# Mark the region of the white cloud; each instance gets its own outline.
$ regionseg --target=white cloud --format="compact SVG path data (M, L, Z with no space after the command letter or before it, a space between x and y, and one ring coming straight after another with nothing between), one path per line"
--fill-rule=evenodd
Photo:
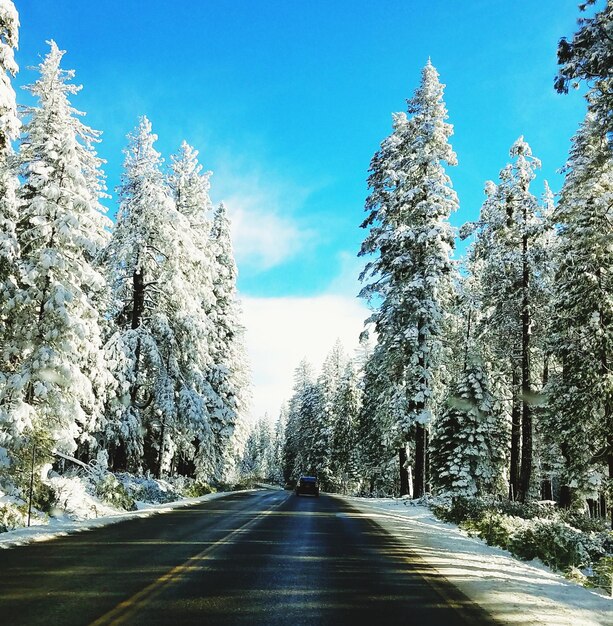
M359 336L369 312L363 303L354 297L327 294L313 297L288 297L268 298L246 297L242 299L243 317L247 332L246 341L253 374L253 398L251 416L259 417L267 413L271 419L276 419L282 403L291 397L294 370L302 358L306 358L319 368L336 340L340 339L349 352L357 347Z
M267 270L305 252L305 248L316 240L315 234L294 216L312 192L288 179L282 179L269 172L264 173L252 164L236 157L230 158L221 156L215 173L212 187L217 203L220 198L226 204L232 224L232 233L235 256L240 267L258 271Z
M228 198L226 202L232 224L232 236L235 255L240 266L248 265L261 270L265 270L280 264L300 252L310 238L310 234L301 228L291 219L266 210L264 200L253 195L247 196L241 196L236 195Z

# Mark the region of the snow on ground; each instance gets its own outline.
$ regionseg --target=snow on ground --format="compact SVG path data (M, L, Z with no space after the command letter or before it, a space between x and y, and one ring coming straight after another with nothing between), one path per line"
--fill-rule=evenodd
M116 510L108 506L101 505L99 501L95 501L98 513L103 513L100 517L85 519L74 520L64 515L49 518L48 523L33 526L0 533L0 549L13 547L37 541L43 541L124 521L132 518L147 517L156 514L168 512L175 509L226 496L230 492L217 492L194 498L188 498L177 501L161 504L153 504L136 501L138 510L129 512ZM84 499L83 504L87 507L88 501Z
M470 537L456 526L438 520L427 507L413 504L407 499L345 497L348 501L364 514L373 519L410 549L411 553L419 556L501 623L507 625L528 624L542 626L613 626L613 600L570 582L537 561L525 562L517 560L505 550L489 546L479 539Z

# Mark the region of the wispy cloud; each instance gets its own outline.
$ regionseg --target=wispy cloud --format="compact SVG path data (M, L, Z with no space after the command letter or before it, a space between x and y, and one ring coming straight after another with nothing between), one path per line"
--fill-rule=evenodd
M258 270L267 270L284 262L302 252L312 238L312 232L301 227L291 216L283 215L268 206L266 200L252 193L244 196L236 194L227 198L226 202L232 222L232 235L236 258L241 267L245 265Z
M284 179L273 173L264 173L249 163L235 157L220 159L215 170L213 182L214 201L223 200L227 207L232 221L232 231L235 254L240 267L247 267L251 270L264 271L281 264L302 253L317 241L316 232L296 216L313 190L301 186L289 179Z

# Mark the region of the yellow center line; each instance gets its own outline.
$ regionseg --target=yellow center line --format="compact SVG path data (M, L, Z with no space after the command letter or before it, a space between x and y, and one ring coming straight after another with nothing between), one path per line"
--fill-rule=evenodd
M268 510L261 512L247 522L232 531L227 535L209 546L183 563L174 567L158 578L146 587L129 598L121 602L111 610L91 623L90 626L107 626L123 624L138 610L143 607L166 588L182 579L186 574L203 568L198 562L203 560L213 551L222 546L232 544L237 536L244 533L261 519L271 514L284 503L285 499Z

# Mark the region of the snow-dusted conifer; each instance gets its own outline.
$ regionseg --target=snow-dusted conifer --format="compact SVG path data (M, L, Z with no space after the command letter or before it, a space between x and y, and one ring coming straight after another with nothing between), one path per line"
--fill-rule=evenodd
M362 403L362 394L357 373L353 363L348 362L342 375L335 394L334 405L334 420L332 427L330 458L330 469L334 486L346 494L350 484L356 478L355 453L357 442L357 430L358 418Z
M481 365L472 361L467 366L449 393L445 408L435 422L431 444L432 483L441 491L451 492L455 495L472 496L499 492L502 485L502 475L505 461L506 425L503 414L489 391L486 377Z
M17 138L19 132L20 124L17 114L15 94L10 79L16 75L18 67L14 59L14 50L18 44L19 21L17 12L11 0L0 0L0 303L11 297L15 283L17 272L18 246L15 232L18 212L15 192L18 184L12 156L13 152L11 142ZM8 339L7 317L0 306L0 354L4 343Z
M114 469L147 469L158 474L166 467L166 457L173 457L177 434L183 425L177 420L177 382L179 374L177 343L174 322L181 300L181 293L177 293L176 253L181 249L180 238L189 228L188 220L177 211L161 171L161 157L153 146L157 137L152 132L149 120L142 118L135 132L129 135L121 187L119 188L120 206L112 238L106 253L108 271L113 291L113 314L117 329L107 343L106 350L117 380L115 398L108 407L113 419L106 432Z
M560 201L552 217L558 226L553 324L550 344L557 363L550 390L551 408L547 421L549 428L555 435L563 461L562 481L567 490L579 495L594 495L600 486L600 476L608 474L609 481L613 481L613 381L611 374L613 355L613 158L601 125L594 113L590 111L574 139ZM566 493L564 504L570 504L570 494Z
M209 380L209 373L214 364L210 343L215 334L213 322L207 314L215 304L213 288L213 273L215 269L214 247L211 237L211 202L209 196L210 182L210 172L202 173L202 167L198 161L198 152L184 141L177 155L171 158L172 165L169 181L176 207L186 224L172 260L175 300L173 322L180 382L178 390L178 421L181 425L183 435L177 449L178 467L193 464L196 475L201 479L209 480L217 471L218 461L212 457L212 451L205 445L201 451L201 442L211 439L212 411L223 404Z
M309 466L311 458L312 434L309 430L309 427L321 408L321 395L316 384L314 370L311 364L303 359L295 370L293 394L289 402L287 422L285 432L285 442L283 454L283 472L285 481L289 482L298 478L301 474L317 470Z
M212 426L215 437L216 453L219 459L226 458L235 423L245 411L248 401L248 369L244 344L244 330L240 320L240 307L238 302L236 289L237 269L233 254L230 225L225 206L221 204L214 213L211 234L213 253L213 302L207 313L211 323L212 330L209 341L209 348L212 359L212 365L208 373L208 381L215 394L209 410L211 414Z
M406 439L397 432L398 405L403 406L398 389L387 376L385 366L385 355L383 346L378 344L363 364L363 387L362 404L357 417L356 430L356 445L352 457L352 462L356 469L356 475L361 485L361 490L369 494L394 493L397 485L396 474L392 477L388 471L401 446L406 450Z
M334 481L331 465L333 455L332 451L334 427L339 418L338 396L342 379L347 363L347 358L340 340L338 340L325 358L320 375L317 382L321 393L322 407L321 412L315 416L315 420L311 426L314 446L312 452L313 464L317 466L318 477L323 488L328 490Z
M510 396L511 432L510 478L510 496L524 499L528 496L531 485L533 453L533 421L532 416L534 367L535 329L543 337L543 330L532 328L538 318L533 311L543 299L543 274L546 270L544 245L547 239L538 200L530 191L530 185L535 177L535 170L540 167L540 161L534 157L528 144L520 137L511 148L510 154L515 160L500 171L500 183L487 182L486 187L487 198L482 207L473 254L473 265L479 268L480 298L482 305L479 332L494 357L495 369L492 376L502 378Z
M25 445L28 437L45 438L58 450L74 454L78 447L84 452L94 447L93 433L101 427L107 373L102 357L101 318L98 312L105 289L105 281L96 266L99 251L106 242L109 223L100 204L104 189L101 162L93 148L100 134L84 125L68 99L81 89L70 83L75 73L59 68L63 54L53 41L50 51L38 68L41 77L28 89L39 100L36 106L28 110L29 120L25 126L18 159L23 184L19 194L19 218L16 231L21 252L19 282L12 297L5 305L12 317L10 350L6 345L4 359L8 356L13 365L0 400L13 428L23 434L21 441Z
M567 93L570 86L584 80L590 87L586 96L590 110L600 127L600 133L604 136L609 135L609 148L611 148L611 133L613 133L613 44L613 3L609 0L604 0L602 9L590 17L583 17L578 20L579 28L570 42L563 36L558 45L558 56L559 72L554 84L558 92ZM588 6L597 4L598 0L587 0L580 5L580 10L585 11Z
M409 492L405 458L405 443L412 437L414 441L415 495L421 496L425 490L427 434L432 414L432 402L441 350L440 334L445 302L450 296L452 266L450 257L453 246L453 234L447 218L458 206L457 198L443 164L455 165L456 157L448 141L453 127L446 122L447 113L443 99L443 87L433 66L429 61L423 70L420 86L408 104L409 117L402 112L393 116L393 132L383 143L371 162L371 173L368 181L371 193L365 206L369 214L362 226L371 229L360 250L360 255L375 255L362 274L362 280L370 280L360 294L381 304L370 320L375 323L378 339L384 350L387 375L396 388L404 390L406 405L397 428L403 440L398 447L402 494Z

